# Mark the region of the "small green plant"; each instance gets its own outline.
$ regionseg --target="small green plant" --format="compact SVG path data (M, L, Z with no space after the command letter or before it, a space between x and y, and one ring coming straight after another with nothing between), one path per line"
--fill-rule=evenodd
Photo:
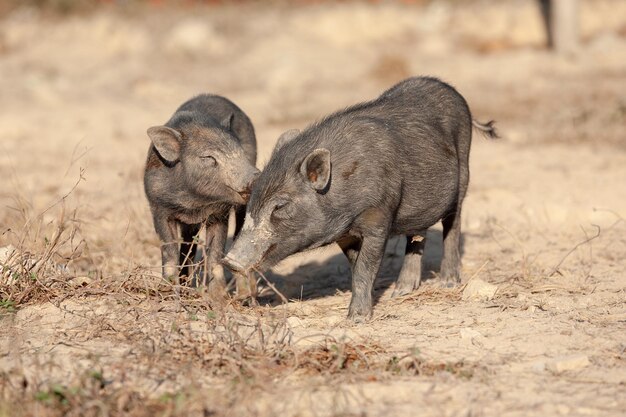
M59 404L66 405L69 403L68 394L72 394L67 390L67 388L59 384L54 384L48 390L38 391L35 395L35 399L38 401L48 405L52 403L56 400Z
M47 403L51 402L52 398L52 397L49 391L38 391L35 395L35 400L39 402L46 403Z
M14 313L16 310L15 302L11 300L0 300L0 311L4 311L6 313Z
M102 388L106 385L105 382L102 372L103 371L97 371L93 370L95 371L91 371L89 375L93 380L99 383L100 388Z
M159 402L165 405L169 405L174 407L174 410L179 410L183 409L186 399L184 393L180 392L176 393L165 393L159 397Z

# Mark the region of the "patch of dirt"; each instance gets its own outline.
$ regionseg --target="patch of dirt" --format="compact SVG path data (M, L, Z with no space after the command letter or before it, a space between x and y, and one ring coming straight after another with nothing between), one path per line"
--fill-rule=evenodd
M624 1L581 1L583 45L575 56L557 56L544 49L540 17L533 2L430 2L426 4L358 3L264 7L260 4L182 9L142 8L122 14L112 9L54 19L23 9L5 17L0 26L0 173L0 246L20 248L15 270L0 269L0 415L97 415L413 416L435 416L624 415L626 375L626 220L626 147L625 126L626 40L623 33ZM350 297L350 267L337 246L289 257L265 276L291 302L284 304L265 287L261 306L213 305L203 293L160 280L158 244L141 182L148 142L145 128L165 121L182 101L203 91L227 95L252 117L259 142L259 167L265 163L280 132L301 127L336 109L371 98L409 74L432 74L452 83L465 96L477 120L495 119L503 139L493 142L476 135L471 154L471 182L463 217L463 284L457 288L439 288L436 277L442 253L440 226L428 231L423 284L415 293L400 299L389 298L402 262L402 242L392 238L376 286L374 318L359 325L345 320ZM479 279L498 287L493 298L468 300L462 295L468 281Z

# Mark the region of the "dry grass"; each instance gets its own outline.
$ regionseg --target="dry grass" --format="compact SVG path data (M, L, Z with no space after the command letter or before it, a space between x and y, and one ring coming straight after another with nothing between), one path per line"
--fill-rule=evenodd
M93 265L90 259L85 239L81 236L78 209L68 210L66 206L66 200L83 179L82 174L70 191L43 211L34 215L26 200L17 195L14 197L15 207L6 222L8 226L2 233L2 241L7 245L3 247L4 254L0 260L0 301L3 306L15 308L29 303L59 297L71 290L71 282L81 273L86 274L92 272Z
M125 261L126 268L110 268L110 255L91 256L89 239L84 236L79 208L68 208L71 197L84 179L82 169L80 177L69 191L41 212L36 213L26 199L17 194L13 196L14 205L8 216L4 218L0 239L0 307L4 307L5 311L13 311L28 304L46 301L57 303L69 297L116 294L149 296L161 301L176 299L181 304L197 302L207 298L201 291L165 280L154 271L159 268L136 264L133 260ZM211 304L206 300L207 309Z
M329 339L326 343L303 350L294 349L285 339L255 346L243 340L238 333L229 328L232 322L224 327L211 329L201 337L218 337L210 343L200 343L197 339L182 337L168 340L167 352L159 352L169 360L163 362L146 353L137 358L141 361L183 372L191 362L205 374L231 381L229 390L218 388L212 393L202 393L192 384L182 386L175 390L155 396L135 388L131 385L117 386L99 368L82 373L76 381L38 383L22 377L17 386L9 381L17 379L6 375L0 376L0 415L24 416L29 415L58 416L116 416L120 415L149 416L228 415L231 411L252 400L251 395L273 381L303 375L320 377L318 385L331 386L340 382L381 381L399 377L429 376L444 373L465 379L472 378L476 367L462 362L445 363L427 361L419 357L419 352L410 352L402 356L391 355L378 345L342 343ZM263 337L260 325L254 329L252 338Z
M36 374L2 372L0 376L0 416L208 416L245 415L257 395L270 387L275 390L282 381L306 381L314 386L330 387L353 383L387 382L395 379L451 377L461 381L487 374L483 363L461 360L448 361L426 357L417 349L396 350L375 340L343 340L328 335L321 343L305 346L300 345L288 323L287 309L266 307L244 308L237 303L215 304L200 290L167 282L147 267L138 265L114 274L104 274L102 264L90 257L88 241L82 236L79 210L67 208L69 192L43 212L33 215L27 204L21 202L3 235L3 246L10 242L14 248L2 262L0 289L2 311L7 324L17 310L31 304L51 303L66 313L83 319L75 329L63 329L66 339L51 341L51 346L74 345L100 338L111 348L121 346L132 347L132 358L93 356L88 367L73 369L69 379L46 374L55 363L42 363L35 367ZM532 252L526 249L523 239L500 227L499 231L515 242L521 255L515 262L517 266L504 265L501 276L491 263L488 270L497 274L491 281L499 285L498 295L485 308L546 311L544 295L555 291L575 295L589 293L594 288L567 279L567 268L562 268L574 253L590 245L594 235L584 233L584 238L550 267L534 265ZM390 311L403 304L422 303L451 306L461 301L462 288L449 289L426 285L413 294L393 302ZM163 388L146 386L141 378L151 380L172 382ZM593 259L583 258L577 264L589 265ZM97 313L103 302L107 307L107 313ZM209 392L199 387L216 386ZM484 263L475 273L484 273ZM590 275L585 271L581 279L586 280ZM78 305L91 307L81 310L74 307ZM386 320L384 314L374 322Z
M148 266L137 265L113 274L105 274L103 263L90 256L88 241L82 236L79 209L68 209L68 198L80 184L82 175L72 189L42 212L35 214L25 200L15 197L16 204L2 237L2 245L12 244L1 264L0 307L7 321L18 310L30 304L49 302L66 313L83 319L77 330L64 330L67 339L52 343L73 345L82 340L104 339L107 346L132 346L132 360L94 356L87 368L74 369L70 379L45 374L55 364L41 363L36 374L0 374L0 416L182 416L231 415L247 409L256 394L281 381L306 380L325 387L349 383L385 382L398 378L437 378L441 373L462 380L472 379L484 366L462 360L445 361L425 358L417 348L397 351L375 340L340 340L329 335L320 343L301 346L289 325L286 309L265 307L244 308L236 302L214 303L203 291L165 281ZM512 240L520 255L514 268L507 264L501 276L493 279L500 287L497 296L486 308L544 311L544 295L553 291L580 294L591 291L591 287L565 280L562 266L575 251L589 244L597 236L584 233L584 240L565 253L550 271L534 264L532 252L527 249L524 239L498 225L493 232ZM442 288L426 285L414 293L393 302L391 309L406 303L453 304L460 302L463 288ZM144 379L174 382L157 391L142 384L140 374ZM204 378L217 387L208 393L193 382ZM71 302L94 306L83 310L67 307ZM107 314L96 312L103 302L107 305ZM487 260L474 274L483 273ZM376 322L387 319L384 314Z
M145 266L134 266L126 271L105 275L102 264L90 257L88 241L82 236L79 209L68 209L68 199L80 182L80 178L71 190L45 210L35 214L25 200L15 197L16 207L3 232L2 242L7 251L1 265L0 298L1 317L8 323L18 310L33 304L51 303L66 314L81 320L74 330L64 330L65 339L58 343L69 346L79 345L81 341L104 338L109 346L132 346L133 360L106 364L107 359L94 355L87 369L75 368L70 380L48 373L55 363L40 363L35 374L3 372L0 376L0 416L187 416L226 415L246 405L241 400L277 380L302 377L318 379L320 385L359 381L382 381L394 378L432 376L442 372L461 378L471 378L475 369L473 364L430 361L421 357L419 351L391 352L375 341L365 343L340 340L327 336L323 342L305 348L297 344L287 321L287 310L267 307L244 308L236 302L215 303L201 290L167 282ZM156 395L137 382L136 377L147 370L151 379L175 380L181 375L180 381ZM193 382L198 377L230 382L229 389L220 388L210 393L203 392ZM435 290L432 294L421 292L422 297L457 299L458 293ZM106 315L97 311L102 302L108 305ZM104 373L105 369L117 369L115 376ZM129 383L113 383L128 378ZM89 306L78 310L74 305Z
M106 338L111 346L132 346L132 360L111 364L96 355L87 370L74 370L73 374L79 376L69 380L46 377L47 364L41 364L36 376L0 374L0 415L24 416L29 415L58 416L115 416L122 415L145 416L228 415L254 401L254 394L282 380L312 379L321 387L348 382L369 382L411 377L430 377L442 373L465 379L473 377L476 366L470 363L433 361L422 358L418 349L405 352L390 352L377 342L340 341L330 336L314 346L302 347L295 342L285 316L266 308L247 309L243 315L235 305L214 311L198 297L182 298L176 301L157 301L155 297L121 292L106 296L120 307L112 307L105 317L86 311L72 311L59 302L59 306L67 312L88 319L80 331L67 330L68 340L62 344L72 345L81 339ZM143 387L138 376L146 371L152 379L178 382L157 393ZM196 384L189 383L201 379L214 380L216 387L211 393L201 392ZM113 374L102 373L104 368L112 370Z

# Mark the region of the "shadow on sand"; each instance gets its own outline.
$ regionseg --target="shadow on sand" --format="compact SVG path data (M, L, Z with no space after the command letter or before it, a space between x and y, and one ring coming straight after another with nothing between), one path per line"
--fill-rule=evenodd
M322 261L312 260L301 265L291 272L282 274L271 271L265 272L265 276L287 299L309 300L324 297L351 290L351 273L350 266L343 253L338 253ZM386 289L394 283L399 275L404 257L405 245L406 240L402 235L391 238L387 245L384 259L375 283L374 294L374 304L376 304ZM422 263L422 282L435 278L439 270L443 252L442 239L442 231L434 229L428 231L426 248ZM259 303L274 305L280 303L280 299L275 295L260 298ZM461 243L461 255L463 252L463 237Z

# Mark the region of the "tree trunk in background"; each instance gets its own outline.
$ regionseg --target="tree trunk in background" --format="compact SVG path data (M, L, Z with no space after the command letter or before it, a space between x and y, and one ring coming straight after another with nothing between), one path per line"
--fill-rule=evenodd
M550 45L556 52L565 54L574 52L577 48L578 44L579 31L578 0L551 0L549 14L549 33Z

